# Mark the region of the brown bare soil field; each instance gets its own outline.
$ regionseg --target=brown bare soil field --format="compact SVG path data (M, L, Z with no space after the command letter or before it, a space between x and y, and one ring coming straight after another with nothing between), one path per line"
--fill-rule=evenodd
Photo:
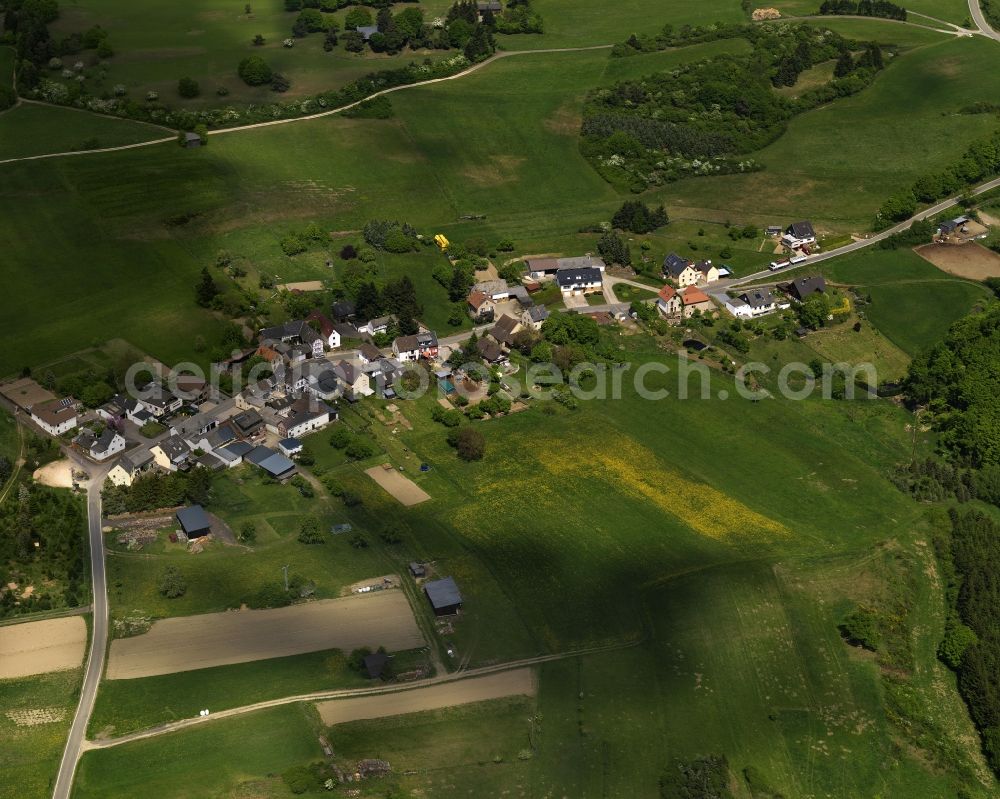
M278 288L288 291L313 292L323 290L323 281L315 280L313 281L304 281L281 284Z
M35 382L32 378L28 377L5 384L0 392L19 407L27 409L35 404L54 399L55 395Z
M268 610L243 610L164 619L155 622L146 634L112 641L107 672L107 679L127 679L159 675L338 648L347 651L366 646L373 649L383 646L392 652L425 646L406 597L401 591L388 590Z
M33 474L33 479L46 486L58 488L72 488L73 483L72 476L72 462L67 459L60 460L51 462L36 470Z
M317 703L317 707L324 725L330 725L353 721L405 714L518 695L534 696L537 690L537 682L533 670L529 667L494 674L393 693L328 701Z
M976 243L960 245L943 245L929 244L916 248L915 252L943 271L960 277L977 280L1000 276L1000 255Z
M55 671L74 669L82 666L87 639L87 629L84 619L79 616L61 618L22 623L0 627L0 678L5 679L24 677Z
M412 506L431 499L432 497L411 480L400 473L395 469L386 469L381 466L377 466L365 470L367 474L380 486L401 503L405 506Z

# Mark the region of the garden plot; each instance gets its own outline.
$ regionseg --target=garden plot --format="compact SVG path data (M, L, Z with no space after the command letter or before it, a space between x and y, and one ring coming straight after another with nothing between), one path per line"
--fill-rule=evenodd
M131 679L287 656L336 648L348 651L362 647L376 648L382 646L391 651L419 648L425 644L406 597L401 591L389 590L268 610L243 610L164 619L154 622L148 633L111 642L107 679Z
M387 492L402 504L406 506L412 506L431 499L431 496L411 480L392 468L387 469L382 466L376 466L366 470L366 474Z
M324 725L331 725L354 721L406 714L519 695L535 696L537 689L537 681L532 668L523 668L495 674L394 693L327 701L316 704Z
M0 679L18 678L56 671L74 669L82 665L87 639L87 628L82 616L69 617L22 623L0 627Z

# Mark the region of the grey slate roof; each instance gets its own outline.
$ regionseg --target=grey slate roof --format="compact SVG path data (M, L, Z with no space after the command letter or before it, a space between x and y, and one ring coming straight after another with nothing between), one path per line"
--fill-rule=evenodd
M186 532L203 530L210 527L210 521L208 516L203 507L199 505L193 505L182 509L176 512L176 517L182 528Z
M815 238L815 232L810 221L803 221L795 222L790 225L789 226L786 232L799 239L811 238Z
M683 258L675 253L671 253L664 259L663 266L664 273L676 279L688 267L690 263L687 259Z
M457 605L462 603L462 598L456 583L452 577L447 577L442 579L426 583L424 586L425 591L432 605L435 609L439 609Z
M793 281L790 287L791 293L800 300L814 293L824 293L826 286L825 278L819 275L812 275L799 278Z
M602 274L600 269L596 267L584 267L582 268L560 268L556 273L556 279L560 287L569 287L574 285L602 283Z
M773 297L768 289L757 289L744 293L741 297L751 308L756 309L774 304Z

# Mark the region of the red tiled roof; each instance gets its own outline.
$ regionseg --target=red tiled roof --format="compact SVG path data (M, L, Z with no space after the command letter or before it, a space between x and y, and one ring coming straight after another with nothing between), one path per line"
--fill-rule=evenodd
M658 295L664 302L670 302L677 294L676 290L671 285L664 285L659 292Z
M706 302L710 302L710 298L703 292L695 286L689 286L681 292L681 298L684 305L691 305Z
M481 291L473 291L469 294L468 303L473 309L478 310L488 298L486 294Z

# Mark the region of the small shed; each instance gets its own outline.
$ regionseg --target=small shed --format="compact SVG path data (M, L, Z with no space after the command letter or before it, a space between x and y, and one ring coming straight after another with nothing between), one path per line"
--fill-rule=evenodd
M291 457L302 452L303 448L302 442L296 438L287 438L278 442L279 449L286 457Z
M458 613L462 606L462 598L458 588L453 578L449 577L424 584L424 590L429 600L435 615L442 616Z
M201 136L198 134L190 131L184 133L184 148L192 148L201 147L203 143Z
M210 532L211 523L209 518L203 507L199 505L194 505L183 508L176 513L176 518L186 536L190 539L202 537Z
M385 674L387 666L390 660L390 656L383 652L377 652L366 655L363 659L363 665L369 679L379 679Z
M411 562L409 565L409 571L413 577L424 577L426 574L426 570L425 566L421 563L417 562Z

